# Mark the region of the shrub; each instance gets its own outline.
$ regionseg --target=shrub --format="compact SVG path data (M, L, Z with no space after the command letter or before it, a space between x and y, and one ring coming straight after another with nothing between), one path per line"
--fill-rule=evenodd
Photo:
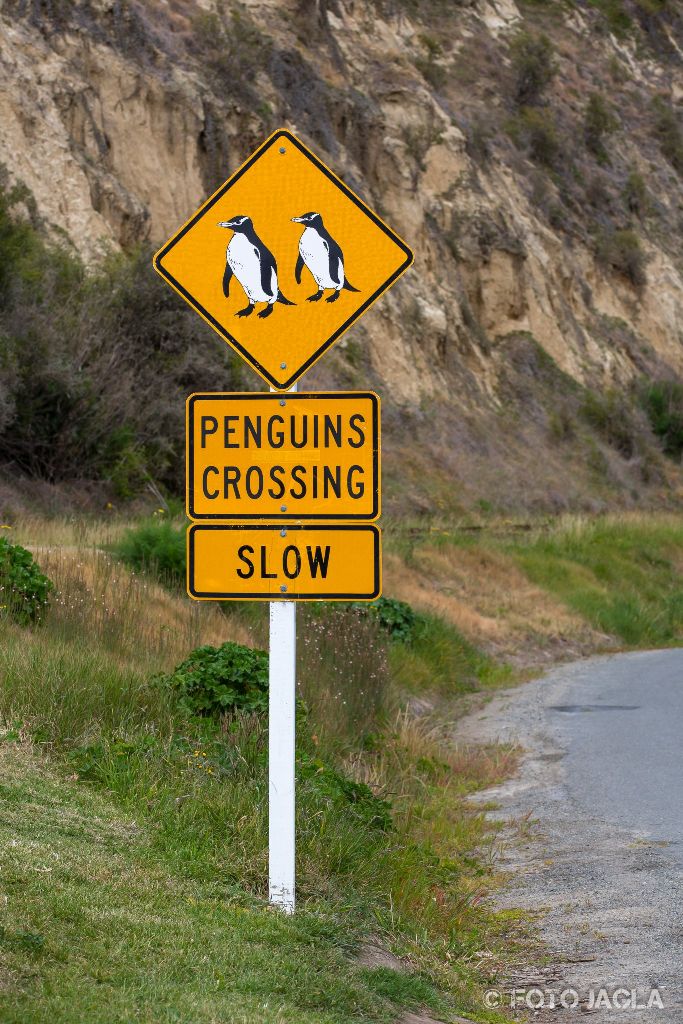
M308 782L310 788L334 806L342 808L346 805L351 805L354 815L370 826L389 832L393 827L390 803L374 795L371 789L364 783L353 781L321 759L312 757L302 750L297 756L297 776L299 780Z
M145 250L110 258L98 271L89 274L71 252L46 243L31 223L18 217L19 202L27 204L26 196L16 190L7 193L0 188L0 461L12 464L16 471L54 481L77 478L112 480L120 496L127 497L152 480L178 493L183 487L184 403L189 390L236 390L240 371L226 346L217 345L211 331L158 278L151 265L151 253Z
M442 53L442 46L436 38L428 34L420 35L420 41L425 48L426 53L425 57L420 56L415 59L414 63L425 79L435 89L439 89L444 83L446 79L446 70L437 62Z
M613 132L618 127L618 122L612 111L602 95L594 92L590 95L584 117L584 136L587 146L595 156L602 160L606 159L607 155L604 145L605 136Z
M664 451L669 456L680 459L683 455L683 383L677 380L660 380L647 385L641 393L641 402L646 413L653 431L662 442Z
M647 257L643 250L637 234L631 229L612 229L601 232L598 236L596 244L596 253L599 261L626 277L635 287L643 287L647 280L646 269Z
M683 136L677 114L662 96L654 98L652 105L655 116L654 134L658 141L662 152L680 176L683 175Z
M561 151L560 143L552 113L548 110L543 110L525 106L509 123L509 130L513 139L518 146L524 146L528 149L530 157L535 161L548 167L552 167L556 164Z
M633 23L632 19L624 7L623 0L589 0L590 4L600 10L604 16L611 31L619 38L623 38L633 29Z
M0 610L21 625L30 625L39 623L44 617L48 604L48 597L53 585L47 576L43 574L29 551L17 544L12 544L5 538L0 538Z
M484 164L490 159L492 151L491 143L493 135L493 126L488 122L475 117L467 123L465 131L466 137L466 150L469 156L477 163Z
M543 92L553 79L557 70L553 58L553 46L546 35L534 35L522 30L511 42L511 55L514 78L514 93L516 102L520 105L532 104L538 101Z
M418 616L408 603L394 598L381 597L369 604L354 603L351 607L362 615L370 615L374 617L382 629L388 633L391 638L403 642L409 642L413 636L414 630L419 620Z
M645 213L647 206L647 190L644 178L642 174L635 170L630 170L623 188L623 197L626 205L629 211L639 216Z
M113 548L113 552L130 567L137 571L146 571L158 576L168 583L184 583L186 572L186 533L184 527L178 527L170 522L162 520L144 523L128 530Z
M217 648L209 645L199 647L169 675L160 677L159 682L173 692L180 706L194 715L207 716L216 716L239 710L259 712L268 709L268 655L264 652L230 641Z
M632 405L624 395L614 389L609 389L603 393L587 390L580 411L584 418L603 438L611 446L628 459L637 452L639 445L639 433L635 418L635 411Z

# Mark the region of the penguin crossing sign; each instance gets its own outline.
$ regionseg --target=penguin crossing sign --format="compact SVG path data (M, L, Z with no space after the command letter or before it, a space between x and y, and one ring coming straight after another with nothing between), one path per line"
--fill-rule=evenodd
M270 604L269 699L269 901L292 914L295 904L296 601L337 600L372 601L381 595L381 533L372 521L380 515L380 443L379 398L371 392L297 394L297 381L411 264L414 256L404 242L352 191L289 131L276 131L153 257L156 271L269 383L272 393L194 394L187 401L187 514L194 521L187 531L187 591L194 600L268 600Z
M187 399L187 515L194 520L323 520L327 521L374 520L380 515L380 400L373 392L307 393L282 395L265 393L195 394Z
M154 266L164 279L276 390L288 390L413 262L412 251L366 204L288 130L276 131L200 208L154 256Z

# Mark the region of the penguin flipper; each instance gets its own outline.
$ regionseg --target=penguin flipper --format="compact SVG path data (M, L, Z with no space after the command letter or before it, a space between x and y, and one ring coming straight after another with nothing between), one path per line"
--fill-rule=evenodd
M300 253L299 253L295 269L295 279L297 284L301 284L301 276L303 269L305 265L303 258Z
M233 272L228 263L226 262L222 285L224 297L229 298L229 288L231 279L233 275Z
M277 287L277 265L271 252L264 247L260 255L260 268L261 286L265 294L273 298Z

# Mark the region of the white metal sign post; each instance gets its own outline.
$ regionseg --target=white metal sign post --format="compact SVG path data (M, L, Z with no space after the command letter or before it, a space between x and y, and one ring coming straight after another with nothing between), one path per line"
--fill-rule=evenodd
M296 602L269 602L269 721L268 737L269 753L269 902L291 915L295 908L295 798L296 712ZM295 392L299 389L295 383L290 391Z
M289 914L293 913L295 905L295 721L296 699L296 602L270 602L269 697L269 901Z

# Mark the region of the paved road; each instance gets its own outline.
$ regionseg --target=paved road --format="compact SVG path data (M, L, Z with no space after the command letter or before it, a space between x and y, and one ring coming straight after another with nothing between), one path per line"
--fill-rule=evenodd
M567 750L566 784L577 804L609 821L646 833L649 838L671 844L671 852L683 867L683 649L606 660L587 675L576 678L563 699L566 703L549 706L550 713L554 715L563 747Z
M552 956L549 967L538 965L507 980L510 985L526 987L538 984L552 993L575 988L582 1002L578 1010L540 1010L531 1020L576 1020L591 1007L590 990L600 1002L600 988L605 988L612 1007L594 1005L590 1020L683 1024L683 649L594 658L555 670L545 678L504 693L460 724L457 737L466 742L501 740L519 743L526 751L518 777L481 796L499 803L495 816L509 822L500 865L510 871L510 883L498 903L539 911L540 933ZM636 1005L614 1010L614 989L636 989ZM658 988L665 1009L659 1009L651 989Z

